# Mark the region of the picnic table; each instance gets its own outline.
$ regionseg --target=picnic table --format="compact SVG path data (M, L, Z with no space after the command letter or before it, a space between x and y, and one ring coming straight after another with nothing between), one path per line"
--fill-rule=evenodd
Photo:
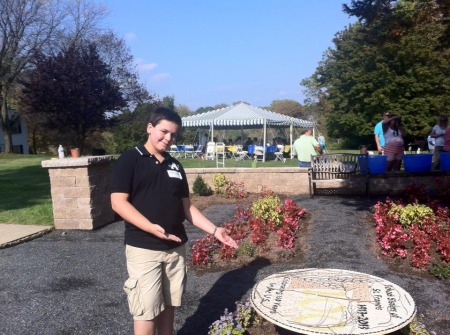
M250 300L257 313L269 321L279 326L298 333L315 335L320 334L332 335L341 334L387 334L407 326L412 320L416 313L416 306L410 294L395 284L378 277L363 273L337 269L324 269L311 268L287 271L274 274L258 282L253 288Z

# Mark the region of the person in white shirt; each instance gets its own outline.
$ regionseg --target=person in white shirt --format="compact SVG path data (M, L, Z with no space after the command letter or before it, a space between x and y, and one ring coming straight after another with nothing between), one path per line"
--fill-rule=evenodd
M444 135L448 127L448 117L445 115L441 115L439 118L438 124L433 127L430 136L435 139L435 147L432 162L432 170L436 170L440 168L440 153L442 150L445 142Z
M435 139L430 136L432 135L429 135L427 139L428 149L432 154L434 153L435 145Z

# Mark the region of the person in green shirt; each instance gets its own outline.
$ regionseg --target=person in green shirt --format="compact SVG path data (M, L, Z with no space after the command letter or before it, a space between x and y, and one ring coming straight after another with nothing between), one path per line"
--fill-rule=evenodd
M308 128L293 144L293 155L297 155L298 161L298 167L311 167L311 155L321 154L322 150L320 145L316 139L312 135L312 131Z

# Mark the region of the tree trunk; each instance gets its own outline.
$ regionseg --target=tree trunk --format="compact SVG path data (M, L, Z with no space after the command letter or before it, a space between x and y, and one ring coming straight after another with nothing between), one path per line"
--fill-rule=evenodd
M4 142L5 148L5 152L7 153L11 153L12 151L12 142L11 129L11 125L8 112L8 106L6 96L7 98L7 90L4 85L3 87L2 85L2 97L3 97L1 105L1 129L3 133Z

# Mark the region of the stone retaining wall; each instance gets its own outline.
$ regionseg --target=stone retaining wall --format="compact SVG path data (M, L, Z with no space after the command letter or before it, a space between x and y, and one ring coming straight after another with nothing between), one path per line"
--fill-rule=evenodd
M53 210L55 229L94 229L111 222L114 220L114 213L111 207L109 187L110 179L110 162L114 156L89 156L87 157L58 159L42 161L41 166L49 169Z
M284 168L204 168L186 169L187 177L189 184L191 194L192 192L193 183L199 174L212 189L214 187L213 176L219 173L224 174L229 180L237 182L243 182L247 191L251 193L259 193L264 185L265 186L276 193L292 195L309 194L308 169L295 167L291 168L288 167Z
M55 229L94 229L114 221L115 215L111 208L109 187L111 170L110 163L114 156L90 156L86 157L42 161L42 167L49 169ZM245 189L251 193L259 193L264 186L276 193L291 196L309 194L308 168L282 167L280 168L207 168L186 169L187 177L191 194L194 181L199 174L210 187L214 187L213 179L216 174L222 173L231 181L244 182ZM373 175L370 179L370 193L375 195L392 195L400 192L410 183L433 185L435 177L450 176L450 172L435 172L416 174L411 174L400 172L378 175ZM321 194L360 194L364 197L364 190L351 179L342 182L334 181L320 184L319 188L332 189L337 192L326 191Z

